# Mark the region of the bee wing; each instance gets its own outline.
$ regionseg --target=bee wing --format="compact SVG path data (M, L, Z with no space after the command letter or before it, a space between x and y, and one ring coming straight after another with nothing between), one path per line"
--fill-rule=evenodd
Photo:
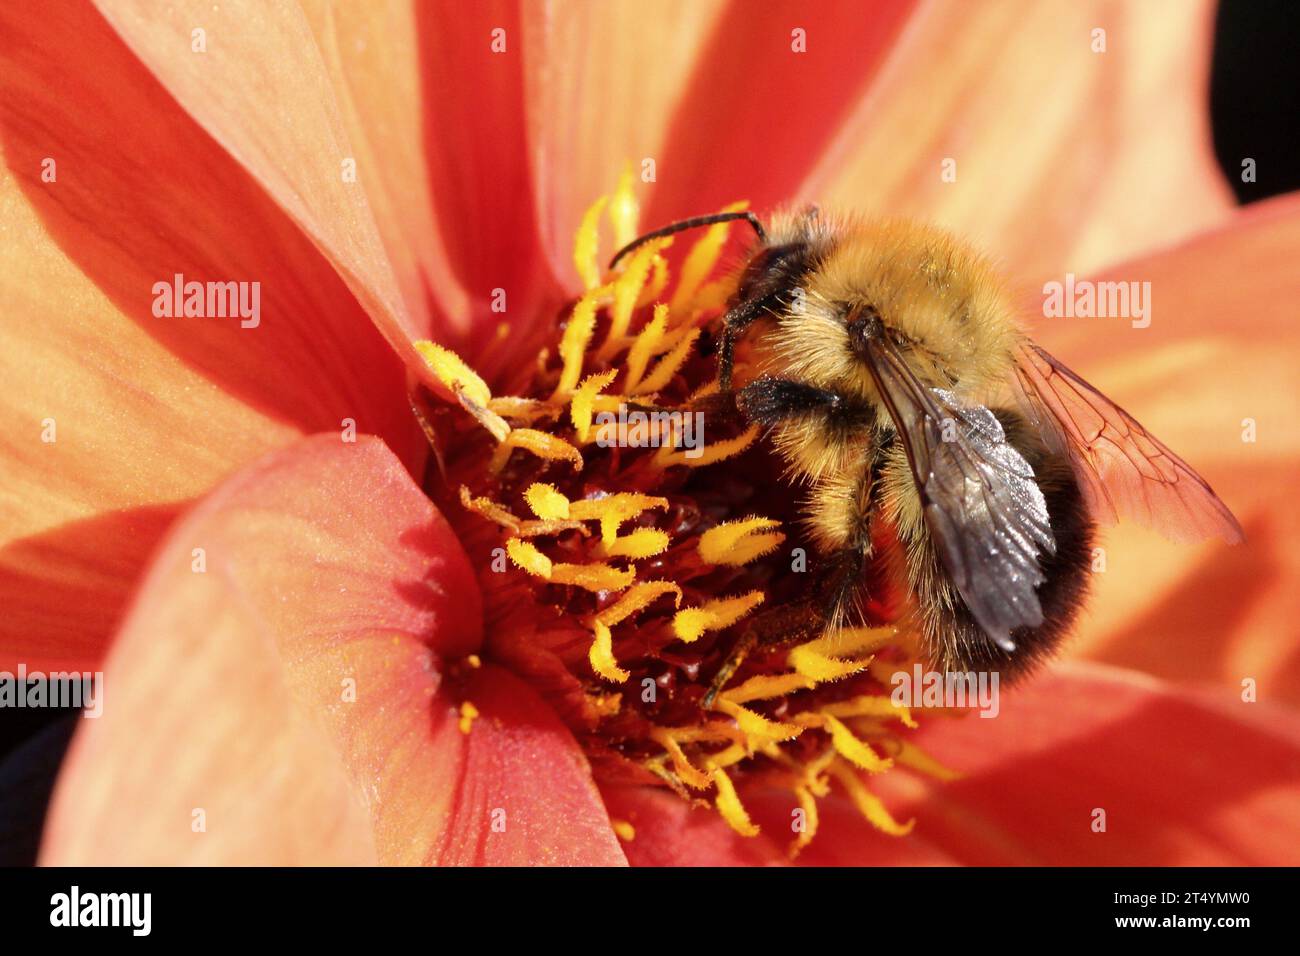
M1144 428L1134 418L1036 344L1027 341L1017 355L1017 374L1027 414L1047 440L1055 442L1067 453L1093 516L1112 523L1122 516L1152 527L1176 541L1192 541L1217 535L1232 544L1243 540L1243 531L1234 516L1198 473Z
M1006 651L1015 650L1009 632L1021 627L1038 627L1044 620L1036 589L1045 579L1038 561L1039 553L1056 551L1046 505L1028 462L1005 438L1002 427L991 411L981 406L961 408L951 393L923 386L894 344L880 337L867 344L869 369L903 442L921 501L927 526L944 569L981 628Z

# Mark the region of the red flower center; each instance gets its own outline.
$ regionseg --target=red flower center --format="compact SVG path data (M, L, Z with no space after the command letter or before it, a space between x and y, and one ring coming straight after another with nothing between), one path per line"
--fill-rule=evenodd
M734 276L713 277L725 241L726 225L711 227L686 255L669 295L668 238L644 244L607 275L598 268L598 226L605 199L590 209L576 238L575 259L588 287L556 332L556 346L539 354L530 385L521 395L497 396L455 354L429 342L419 348L460 408L418 394L414 404L439 460L428 491L457 527L479 574L488 612L488 654L535 684L577 735L601 780L665 785L690 801L709 797L739 833L757 833L736 791L755 784L791 790L805 814L792 849L797 852L816 832L817 800L838 784L870 820L886 832L905 833L863 781L897 763L943 773L903 739L912 715L888 696L888 676L911 657L885 603L865 607L866 626L792 640L816 599L814 550L800 524L800 492L784 479L780 457L718 394L710 331L734 288ZM636 207L626 178L610 207L618 245L635 234ZM471 731L476 712L469 699L462 704L462 730Z

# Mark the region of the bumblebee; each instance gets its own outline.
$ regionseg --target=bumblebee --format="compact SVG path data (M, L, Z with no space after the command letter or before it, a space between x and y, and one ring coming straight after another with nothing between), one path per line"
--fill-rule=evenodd
M1085 598L1097 525L1131 517L1184 542L1215 535L1233 544L1243 537L1235 517L1200 476L1127 413L1026 336L996 269L974 249L939 229L908 221L832 221L813 209L775 216L767 227L750 211L686 219L640 237L617 254L610 266L643 242L697 226L744 219L757 234L721 323L717 357L720 395L749 422L766 428L790 475L808 488L804 516L820 559L817 585L798 625L780 613L768 630L785 635L843 626L859 614L866 568L877 560L906 597L905 619L930 667L943 671L997 670L1004 679L1017 677L1050 654L1071 627ZM715 694L761 634L749 631L713 683ZM736 346L744 340L756 373L744 383L734 383Z

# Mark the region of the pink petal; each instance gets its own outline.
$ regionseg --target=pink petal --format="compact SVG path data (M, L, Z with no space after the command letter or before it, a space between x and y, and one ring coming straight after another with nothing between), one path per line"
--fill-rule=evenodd
M49 863L622 862L603 807L575 741L526 687L496 668L472 669L464 658L481 640L481 608L471 569L450 528L382 443L368 437L352 445L325 434L263 459L225 483L172 530L105 665L103 717L82 724L56 791L41 859ZM466 736L457 728L460 701L470 699L481 711ZM505 832L492 830L496 809L505 810ZM204 810L206 831L192 830L196 809ZM194 573L195 548L203 548L204 572Z
M611 817L631 824L635 833L634 838L622 845L629 862L635 866L735 866L784 865L787 860L782 850L764 835L751 838L739 836L711 806L693 807L680 797L662 788L621 786L604 789L604 795Z

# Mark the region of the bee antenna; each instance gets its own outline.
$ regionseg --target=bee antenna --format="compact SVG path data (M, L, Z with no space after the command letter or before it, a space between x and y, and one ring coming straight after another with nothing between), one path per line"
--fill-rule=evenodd
M608 265L611 271L623 257L647 242L683 231L704 226L741 220L745 220L754 230L760 241L766 241L766 232L760 220L752 211L740 211L736 212L725 212L690 218L678 221L656 230L644 234L631 241L615 254Z

